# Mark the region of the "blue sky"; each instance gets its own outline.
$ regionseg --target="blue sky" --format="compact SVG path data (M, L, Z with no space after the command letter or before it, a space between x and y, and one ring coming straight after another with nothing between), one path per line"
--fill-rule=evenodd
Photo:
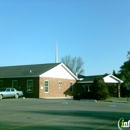
M59 63L61 60L61 58L67 55L71 55L73 57L80 57L84 60L84 65L85 75L92 75L108 73L112 73L113 70L119 71L120 67L127 59L126 57L127 51L130 51L130 0L0 0L0 56L1 58L0 62L0 66L20 65L29 64L33 64L50 63L55 62L55 46L56 42L58 43L59 55Z

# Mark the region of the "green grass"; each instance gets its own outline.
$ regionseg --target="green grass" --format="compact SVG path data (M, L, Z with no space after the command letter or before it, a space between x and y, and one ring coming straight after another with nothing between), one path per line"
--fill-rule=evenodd
M130 96L129 98L125 97L119 97L121 98L115 97L111 97L105 100L101 100L101 101L110 102L115 102L113 101L121 102L125 102L130 101Z

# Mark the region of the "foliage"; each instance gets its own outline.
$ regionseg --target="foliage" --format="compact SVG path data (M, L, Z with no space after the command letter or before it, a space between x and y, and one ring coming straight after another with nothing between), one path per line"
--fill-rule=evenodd
M120 72L121 78L124 82L124 86L130 86L130 60L129 60L125 62L124 63L120 68L121 68Z
M109 84L108 87L109 92L111 97L117 97L118 96L118 92L117 85L115 84Z
M112 74L117 77L116 71L114 69Z
M92 93L90 92L85 91L83 92L82 92L78 94L73 96L73 99L77 100L84 99L92 99Z
M130 61L130 51L128 51L126 57L127 55L127 57Z
M60 60L75 74L78 73L76 74L80 74L84 73L83 64L85 63L81 60L83 59L80 57L76 58L78 57L74 57L74 58L69 55L64 57Z
M93 98L100 100L101 99L106 99L110 97L110 96L107 85L105 83L102 77L100 76L99 76L95 78L92 88Z
M121 78L120 76L120 78L124 81L124 85L125 87L130 86L130 51L128 51L126 57L127 55L128 60L125 62L124 63L120 68L120 72L119 70L120 73Z
M124 81L122 85L123 86L125 87L130 86L130 51L128 51L126 56L128 60L124 62L122 66L121 65L120 70L117 74L114 70L113 72L113 75L123 80Z

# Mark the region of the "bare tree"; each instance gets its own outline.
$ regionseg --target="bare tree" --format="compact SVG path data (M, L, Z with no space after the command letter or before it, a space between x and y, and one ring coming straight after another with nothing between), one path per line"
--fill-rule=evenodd
M74 58L69 55L67 56L66 56L62 58L61 59L62 62L75 74L80 74L84 73L83 64L85 63L81 60L83 59L80 57L76 58L78 57L74 57Z

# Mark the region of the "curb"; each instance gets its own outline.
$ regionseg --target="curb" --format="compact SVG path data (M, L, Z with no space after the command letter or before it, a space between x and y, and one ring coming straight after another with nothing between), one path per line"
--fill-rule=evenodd
M97 102L97 100L93 99L80 99L80 101L93 102Z

